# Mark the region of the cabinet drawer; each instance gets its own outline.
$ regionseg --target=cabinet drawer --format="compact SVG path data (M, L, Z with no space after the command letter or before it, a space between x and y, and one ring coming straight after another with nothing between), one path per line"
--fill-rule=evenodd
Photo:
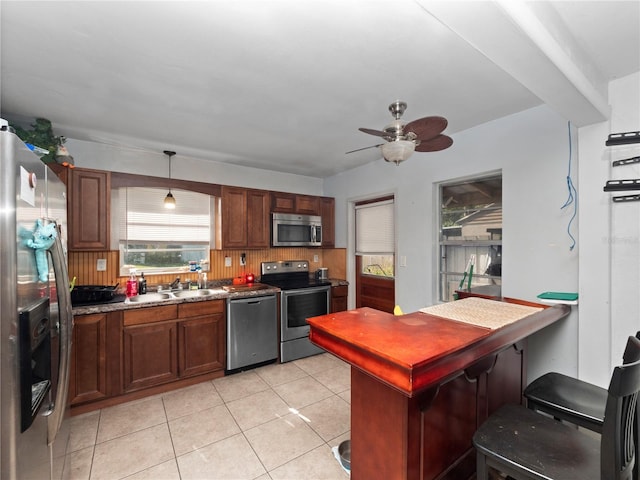
M331 292L332 297L344 297L348 296L348 286L344 285L345 286L338 286L332 287Z
M175 320L177 317L178 305L169 305L165 306L151 307L137 309L124 312L124 326L128 326L135 325L158 322L168 320Z
M224 300L214 300L210 301L207 301L178 304L178 319L205 315L214 314L219 314L224 313L225 304Z

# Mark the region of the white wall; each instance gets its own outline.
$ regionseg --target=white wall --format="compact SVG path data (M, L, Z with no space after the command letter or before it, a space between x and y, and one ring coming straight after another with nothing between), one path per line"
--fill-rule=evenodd
M172 178L218 184L313 195L322 195L322 179L240 166L235 166L223 163L183 156L178 153L172 158ZM163 153L78 140L69 138L65 145L74 159L76 166L80 167L168 178L168 157Z
M610 167L613 160L640 155L640 144L611 147L604 146L608 134L640 130L640 72L609 83L609 100L612 110L611 121L581 128L579 132L580 166L579 180L583 193L580 214L580 281L579 378L607 387L613 366L619 364L627 337L640 329L640 202L625 204L612 204L611 197L625 192L608 193L602 191L606 181L611 179L640 178L640 166Z
M529 300L536 300L536 295L544 291L578 291L578 246L572 252L566 230L571 213L560 209L567 197L566 179L569 156L568 126L566 121L545 105L455 134L453 148L438 153L418 153L399 166L380 161L328 178L324 183L324 194L336 197L336 246L349 247L350 202L388 192L395 192L397 204L397 256L407 256L407 266L396 268L396 301L407 313L436 302L437 187L433 183L500 170L503 174L503 295ZM529 379L552 368L574 375L577 370L577 314L574 310L569 318L538 333L530 339ZM572 231L577 236L577 222ZM350 249L347 258L353 258ZM574 157L574 170L578 163Z

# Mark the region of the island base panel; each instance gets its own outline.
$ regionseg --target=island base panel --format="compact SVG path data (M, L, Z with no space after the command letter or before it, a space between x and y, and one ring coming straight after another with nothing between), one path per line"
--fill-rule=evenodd
M451 380L439 386L426 390L411 398L355 367L351 368L351 476L353 480L376 478L407 480L456 480L473 478L475 474L475 454L471 440L474 432L490 413L505 403L520 403L522 398L524 353L522 349L511 346L493 357L486 358Z

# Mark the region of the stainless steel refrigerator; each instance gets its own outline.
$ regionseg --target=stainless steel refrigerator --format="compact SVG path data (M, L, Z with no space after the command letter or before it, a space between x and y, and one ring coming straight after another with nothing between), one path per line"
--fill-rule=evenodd
M66 254L66 188L53 172L7 127L3 126L0 131L0 437L0 478L4 480L33 480L61 478L68 435L63 421L66 415L71 341L73 328Z

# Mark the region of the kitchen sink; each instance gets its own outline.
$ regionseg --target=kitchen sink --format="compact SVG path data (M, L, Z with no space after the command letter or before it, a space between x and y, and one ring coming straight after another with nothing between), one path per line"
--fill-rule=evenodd
M197 290L183 290L172 292L173 295L178 298L189 298L201 296L207 296L216 293L216 290L206 289L199 289Z
M175 298L172 294L167 292L168 293L150 293L129 297L128 301L132 303L155 302L166 300L170 299Z
M129 302L134 303L139 303L160 302L166 300L190 298L208 296L217 293L223 293L224 291L220 289L199 289L197 290L180 290L154 293L155 292L133 296L128 299Z

